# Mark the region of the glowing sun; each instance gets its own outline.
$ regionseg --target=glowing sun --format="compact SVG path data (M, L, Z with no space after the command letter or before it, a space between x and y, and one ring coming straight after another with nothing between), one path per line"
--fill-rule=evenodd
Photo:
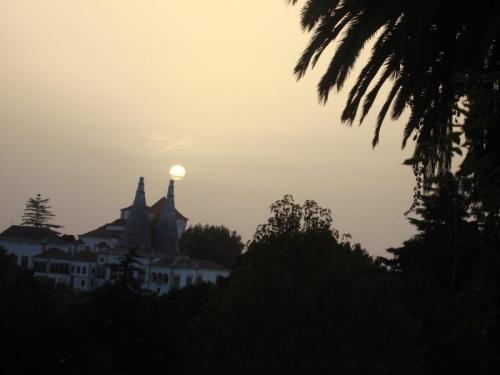
M172 179L175 180L180 180L184 177L186 173L185 168L180 165L175 165L171 167L169 172Z

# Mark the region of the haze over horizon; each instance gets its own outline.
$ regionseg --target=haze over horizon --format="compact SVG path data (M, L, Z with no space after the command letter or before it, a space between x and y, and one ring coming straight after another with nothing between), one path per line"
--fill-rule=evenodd
M19 0L14 2L0 1L0 45L2 49L0 100L0 155L1 201L0 230L20 222L26 200L38 193L49 198L56 216L55 223L64 225L66 233L81 234L116 218L120 209L131 204L139 176L144 176L147 202L152 204L166 193L169 167L179 163L187 169L186 178L176 184L176 206L192 223L222 224L240 233L246 241L251 237L257 225L268 220L270 203L289 193L300 203L309 198L332 210L335 228L348 233L372 254L383 255L386 248L399 245L414 233L403 214L411 206L414 178L411 169L401 164L412 152L400 148L403 119L383 126L380 145L373 150L371 144L376 107L361 127L341 125L339 119L347 91L332 95L326 106L317 103L316 84L328 58L321 60L316 69L297 83L292 70L309 37L300 30L298 7L286 6L285 1L262 0L250 2L235 0L201 1L77 1L54 0L49 2Z

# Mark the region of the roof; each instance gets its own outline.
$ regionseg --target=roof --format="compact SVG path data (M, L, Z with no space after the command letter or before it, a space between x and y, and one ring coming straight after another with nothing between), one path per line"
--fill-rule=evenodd
M209 270L226 271L230 270L217 263L213 261L209 260L193 259L186 257L165 257L155 262L152 266L164 266L176 268L185 268L202 269Z
M126 220L119 218L109 223L105 224L95 229L83 234L80 234L79 237L105 238L114 239L118 239L122 236L123 232L122 230L107 229L108 226L117 227L126 227ZM166 198L162 197L155 203L152 206L148 207L148 211L154 215L157 219L159 217L166 203ZM176 209L175 210L177 219L188 220L188 218L183 215ZM128 210L133 206L127 206L129 207L122 208L121 211Z
M174 268L185 268L207 270L211 270L228 272L230 270L213 261L209 260L192 259L187 257L171 256L162 258L153 263L152 266L164 266ZM86 250L73 255L57 248L50 248L33 257L37 259L51 259L71 261L90 262L96 262L97 260L98 253ZM130 252L129 248L119 247L105 252L124 254ZM143 257L152 257L152 255L145 252L138 251L136 255Z
M154 214L154 216L158 218L160 215L166 203L166 198L162 197L155 203L151 206L148 206L148 208L149 212ZM179 219L187 220L189 219L182 214L176 209L175 208L176 216ZM121 211L127 210L131 209L132 206L127 206L129 207L122 208Z
M106 228L106 227L111 224L108 223L86 233L79 235L79 237L83 237L104 238L116 238L114 239L120 238L123 233L122 231L118 230L110 230Z
M104 248L110 248L110 246L105 242L100 242L96 244L95 247Z
M62 240L58 233L54 231L49 228L28 226L12 225L1 233L0 234L1 237L6 237L16 239L32 240L37 241L51 240L62 241Z
M66 260L72 260L73 256L67 253L62 250L55 248L51 248L47 250L46 250L41 253L34 256L34 258L41 258L45 259L49 258L51 259Z
M124 246L119 246L111 248L109 247L106 249L102 249L99 251L100 253L119 254L124 255L129 253L132 249L132 248ZM153 257L153 250L151 249L134 249L136 255L140 257L149 257L149 258Z
M120 218L118 219L117 219L112 222L107 224L107 226L119 226L124 227L126 224L126 220Z
M71 260L75 261L92 262L96 262L97 260L97 255L95 252L87 251L89 250L85 251L79 252L74 255L73 255Z
M223 266L215 262L210 260L192 259L186 256L164 256L164 257L154 262L151 266L163 266L175 268L185 268L196 269L213 270L229 272L230 270ZM105 250L104 253L120 254L124 255L130 252L131 248L120 246ZM149 258L152 260L156 257L151 248L150 251L141 249L137 249L135 252L138 257L144 257Z

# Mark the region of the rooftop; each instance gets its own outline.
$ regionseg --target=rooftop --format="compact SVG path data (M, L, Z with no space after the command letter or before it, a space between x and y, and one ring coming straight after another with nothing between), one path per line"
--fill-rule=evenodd
M55 248L51 248L47 250L46 250L41 253L34 256L33 258L51 259L64 260L73 260L73 256L69 254L62 250Z
M79 235L81 237L86 237L105 238L116 239L120 238L123 233L123 231L117 230L111 230L107 229L107 226L111 223L107 223L95 229L83 234Z
M148 206L148 208L149 212L153 213L157 219L160 215L166 203L166 197L162 197L155 203L151 206ZM178 219L183 219L187 221L188 219L176 209L175 210ZM122 208L121 211L128 210L133 206L127 206L129 207Z
M0 232L0 237L7 238L22 240L26 240L39 241L41 242L45 240L50 241L64 241L64 239L60 237L58 233L48 228L16 225L12 225L1 233Z
M72 256L71 260L75 261L90 262L96 262L97 258L97 254L95 252L87 251L89 250L85 251L79 252Z

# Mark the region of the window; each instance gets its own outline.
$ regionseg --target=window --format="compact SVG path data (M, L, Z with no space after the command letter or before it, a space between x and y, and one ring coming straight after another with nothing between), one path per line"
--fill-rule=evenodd
M59 274L68 274L69 265L64 263L50 263L50 268L49 266L50 272L50 273ZM43 270L38 272L47 272L46 269L46 265L45 263ZM36 266L39 267L43 267L41 266Z
M77 274L81 273L80 272L80 268L79 265L76 269Z
M164 273L166 274L163 274L163 282L166 284L168 284L169 279L168 274Z
M90 280L90 287L94 287L94 280L92 280L94 279Z
M91 270L93 277L95 275L96 271L95 267L92 267Z
M101 263L104 263L105 262L105 258L103 257L101 257L100 260Z
M156 272L153 272L151 276L151 278L152 282L156 282L157 280L157 276Z
M85 287L85 280L81 280L81 287Z
M74 273L75 268L72 264L71 269L71 273Z
M192 276L188 276L186 279L186 286L188 286L192 284L193 278Z
M22 256L21 259L21 267L24 268L28 268L28 264L29 258L28 256Z
M160 288L157 288L156 291L158 293L160 293Z
M203 279L201 275L198 275L196 279L196 284L198 284L198 285L203 283Z
M82 274L84 274L85 276L86 272L86 267L82 267Z

